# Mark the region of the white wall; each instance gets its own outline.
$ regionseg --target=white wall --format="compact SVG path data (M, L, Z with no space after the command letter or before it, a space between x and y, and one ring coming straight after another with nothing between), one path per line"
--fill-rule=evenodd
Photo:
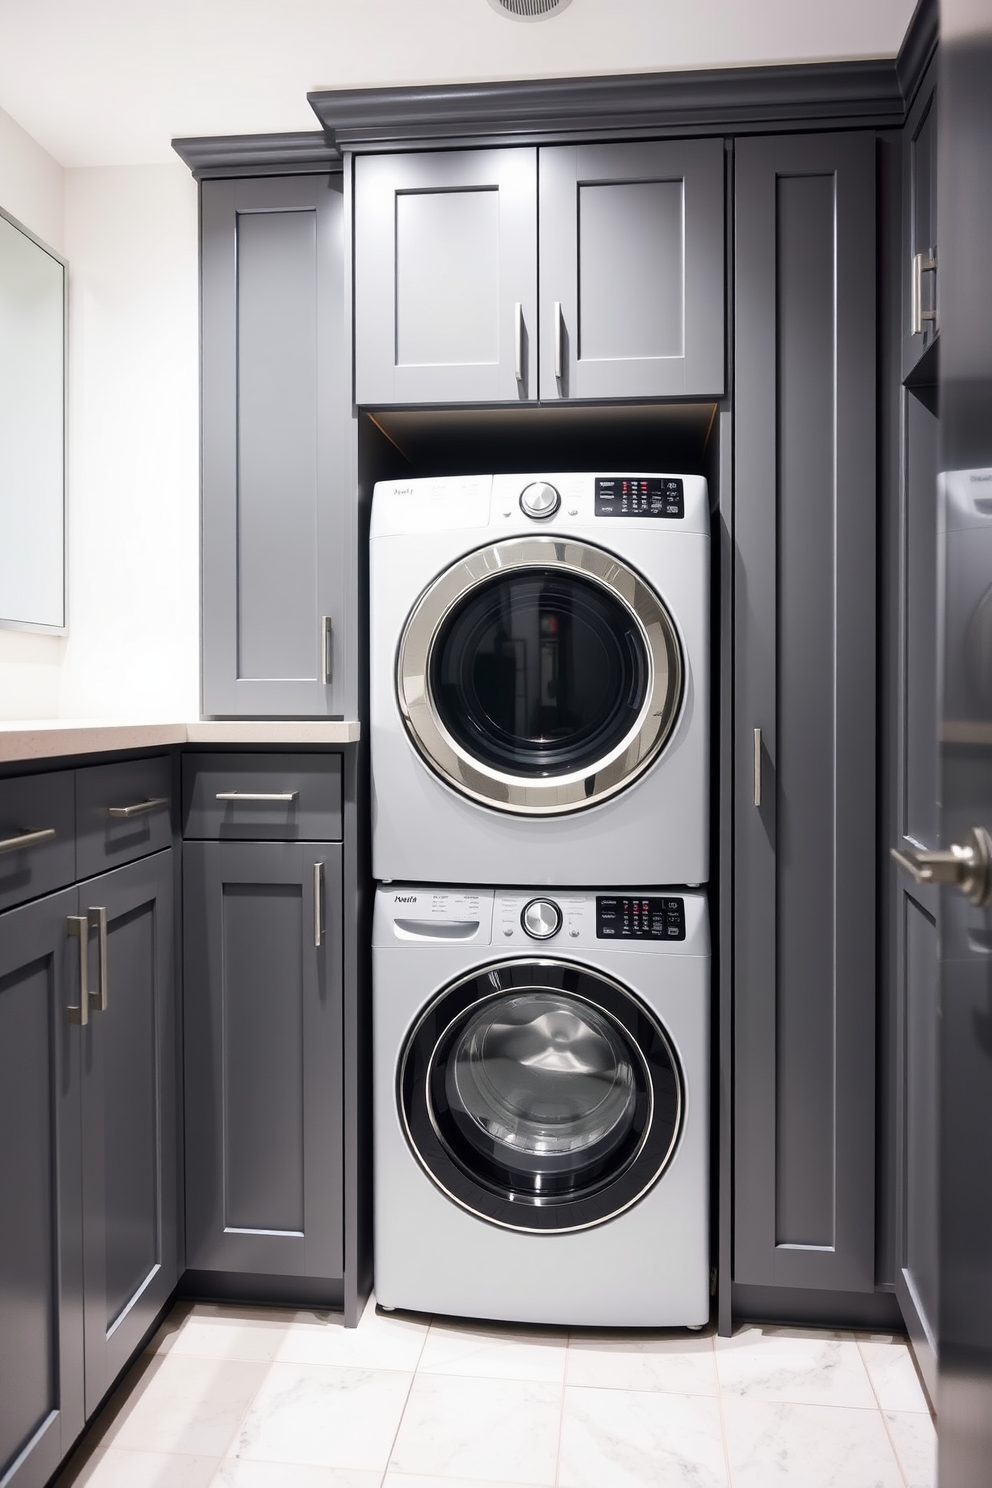
M69 545L69 635L64 659L59 712L62 717L147 718L198 718L198 292L196 188L185 166L171 165L74 169L65 172L65 254L70 264Z
M56 251L63 254L63 169L7 114L0 109L0 206ZM61 671L65 643L64 638L0 629L0 719L55 717L59 710Z

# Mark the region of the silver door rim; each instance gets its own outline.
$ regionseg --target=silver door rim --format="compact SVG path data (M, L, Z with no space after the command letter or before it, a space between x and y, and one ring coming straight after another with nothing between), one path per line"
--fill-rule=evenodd
M525 815L559 814L595 805L627 787L653 762L673 732L683 705L684 679L682 648L672 619L660 598L637 572L611 553L584 542L545 535L503 540L476 550L451 565L424 590L407 619L398 647L396 679L398 707L412 742L426 763L459 793L494 809ZM590 768L536 779L502 772L475 759L449 732L436 710L428 681L432 650L441 625L457 603L480 584L501 574L540 567L576 573L601 587L624 606L635 621L644 643L649 673L645 698L635 722L623 739Z

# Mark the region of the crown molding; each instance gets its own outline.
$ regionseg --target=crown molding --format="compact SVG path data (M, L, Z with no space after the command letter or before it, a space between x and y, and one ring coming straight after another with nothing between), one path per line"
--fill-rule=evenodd
M907 110L912 103L926 71L936 51L939 37L939 0L919 0L895 65L904 104Z
M321 130L281 134L264 134L172 139L172 147L188 167L196 180L222 177L325 173L341 170L341 156Z

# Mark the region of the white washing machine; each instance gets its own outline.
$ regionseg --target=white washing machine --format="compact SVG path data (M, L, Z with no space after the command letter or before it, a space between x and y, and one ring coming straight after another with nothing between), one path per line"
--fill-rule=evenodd
M699 1327L709 1318L709 934L705 897L698 893L407 887L393 884L378 888L373 926L375 1293L382 1306L490 1319L571 1325Z
M706 481L692 475L544 474L382 482L375 487L371 524L371 739L373 790L373 875L380 880L588 885L704 883L708 877L709 795L709 514Z

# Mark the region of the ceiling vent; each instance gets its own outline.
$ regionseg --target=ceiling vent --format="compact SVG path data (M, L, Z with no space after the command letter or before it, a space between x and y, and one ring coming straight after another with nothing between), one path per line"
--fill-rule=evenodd
M561 12L570 4L572 0L489 0L491 7L499 14L512 19L529 22L549 19Z

